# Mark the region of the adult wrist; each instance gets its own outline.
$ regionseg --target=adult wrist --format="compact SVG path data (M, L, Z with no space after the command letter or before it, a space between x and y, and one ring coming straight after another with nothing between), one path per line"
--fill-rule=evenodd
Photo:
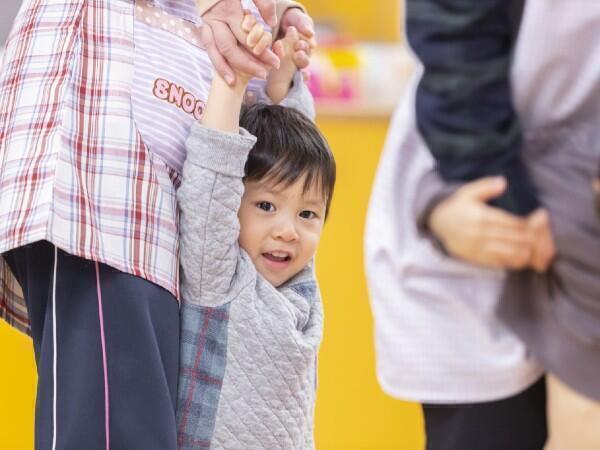
M222 0L196 0L197 9L199 14L201 17L209 10Z

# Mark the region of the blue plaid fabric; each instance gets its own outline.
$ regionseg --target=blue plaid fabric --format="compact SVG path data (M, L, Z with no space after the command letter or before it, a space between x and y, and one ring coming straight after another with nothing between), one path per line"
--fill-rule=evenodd
M182 304L182 312L180 355L181 361L178 394L178 447L203 449L210 447L215 423L219 399L226 365L229 312L229 303L219 307L204 307L184 302Z

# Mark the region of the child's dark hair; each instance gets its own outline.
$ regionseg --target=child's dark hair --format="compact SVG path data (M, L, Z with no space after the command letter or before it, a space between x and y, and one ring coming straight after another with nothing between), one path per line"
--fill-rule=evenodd
M304 188L305 192L317 183L326 200L326 218L333 194L336 176L336 167L333 155L326 140L312 121L295 109L277 105L256 104L241 111L240 125L256 137L257 141L250 153L245 168L245 180L256 181L266 177L271 179L277 184L281 183L287 187L306 174Z

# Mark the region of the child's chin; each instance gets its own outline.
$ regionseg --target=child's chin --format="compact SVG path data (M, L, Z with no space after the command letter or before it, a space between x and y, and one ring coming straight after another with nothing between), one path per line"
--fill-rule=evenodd
M284 284L292 278L295 274L290 276L280 277L273 276L273 274L269 273L261 273L262 276L272 285L276 288L278 288Z

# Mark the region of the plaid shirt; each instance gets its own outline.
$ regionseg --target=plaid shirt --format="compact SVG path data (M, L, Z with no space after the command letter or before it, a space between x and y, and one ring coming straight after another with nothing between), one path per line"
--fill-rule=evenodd
M148 150L134 121L131 97L134 63L135 2L123 0L25 0L6 45L0 79L0 253L40 240L47 240L71 254L105 263L117 269L150 280L179 297L178 242L178 215L175 192L179 175ZM20 330L29 332L29 325L20 287L4 261L0 257L0 317Z
M129 88L132 75L134 4L126 1L76 0L53 1L29 0L24 3L6 45L0 78L0 252L41 240L48 240L69 253L108 264L118 269L150 280L178 295L178 254L176 201L170 173L166 166L155 163L141 139L132 119ZM10 324L28 332L27 314L18 287L6 265L2 263L0 314Z
M185 156L184 142L191 126L201 116L212 78L212 66L206 52L199 44L199 22L195 0L25 0L6 43L0 68L0 253L41 240L48 240L68 253L107 264L121 271L142 277L166 289L179 299L179 273L178 212L175 192L180 180L179 170ZM21 288L4 260L0 257L0 317L23 332L29 332L29 322ZM263 85L253 82L249 88L255 100L264 95ZM288 0L278 0L278 13L298 5Z

